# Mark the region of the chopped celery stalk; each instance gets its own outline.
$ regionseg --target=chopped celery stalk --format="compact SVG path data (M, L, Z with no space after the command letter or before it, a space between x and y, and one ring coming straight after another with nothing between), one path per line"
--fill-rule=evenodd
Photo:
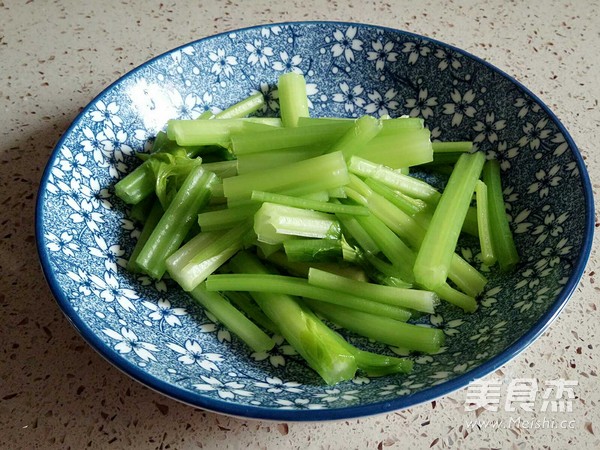
M482 181L478 179L475 189L476 196L478 232L481 251L481 258L484 263L489 266L493 265L496 261L496 257L493 249L489 219L488 192L486 184Z
M479 237L479 230L477 209L471 206L468 211L463 224L462 231L470 235L475 237Z
M448 141L445 142L432 142L432 146L434 154L447 153L467 153L472 151L473 147L473 141L454 141L452 142Z
M389 375L397 373L410 373L413 367L413 362L407 359L378 354L361 350L346 341L343 337L333 330L328 327L324 324L321 325L318 331L332 338L333 341L338 343L354 356L358 369L364 372L369 376L374 377Z
M308 100L304 75L293 72L289 72L279 76L278 81L278 89L281 119L283 127L297 127L299 117L309 117Z
M155 184L155 179L149 163L145 161L134 170L115 184L115 194L126 203L131 204L136 204L154 192Z
M404 128L390 134L378 135L364 145L356 155L360 157L376 163L383 164L394 169L423 164L433 160L433 153L430 138L430 132L427 128L419 129Z
M342 257L342 242L338 239L294 239L285 241L283 243L284 250L290 262L305 262L334 260Z
M140 224L144 224L147 219L149 214L157 200L154 195L150 195L141 201L133 205L129 213L129 217L135 222Z
M300 196L314 192L338 187L347 184L349 180L347 168L341 152L335 152L274 168L267 171L259 171L228 178L223 180L224 195L229 199L249 199L253 190L286 193Z
M413 198L398 191L394 190L383 184L371 178L366 178L364 181L374 192L382 196L393 204L405 213L411 216L423 211L429 206L422 200Z
M450 174L452 170L451 166L457 162L460 157L464 152L446 152L436 153L434 152L432 161L421 165L420 166L424 168L430 168L444 174L446 170L445 167L450 167L447 173Z
M201 284L189 293L193 299L212 314L225 326L256 352L265 352L270 350L275 346L275 342L255 324L232 305L224 298L219 293L207 291L204 285Z
M176 272L180 271L199 253L206 247L220 240L225 235L226 231L215 231L211 232L201 232L197 234L184 245L183 245L166 260L168 272Z
M158 223L163 214L163 209L159 202L155 202L146 219L144 225L128 261L126 269L132 272L139 272L139 269L136 265L136 259L139 254Z
M352 124L356 119L351 118L337 117L300 117L298 120L298 127L309 127L315 125L334 125L345 124L349 129L352 125Z
M245 117L243 120L247 122L265 125L267 125L271 127L276 127L278 128L283 126L280 118L264 117Z
M287 276L266 274L237 274L210 275L206 282L207 289L217 291L235 291L266 292L284 294L315 299L327 303L342 305L348 308L366 312L371 314L383 316L404 322L410 318L410 312L405 309L399 307L371 301L354 295L310 285L306 279Z
M373 239L381 251L398 271L397 275L401 278L409 282L414 281L413 268L415 257L415 253L391 230L380 220L372 215L367 217L357 217L356 219L361 226Z
M358 266L341 262L313 262L309 263L301 262L291 262L283 252L276 252L267 257L268 261L287 271L291 274L300 277L307 278L310 268L313 267L351 279L362 281L368 280L364 270Z
M477 310L478 306L476 301L474 297L466 294L455 289L451 287L448 283L445 283L435 289L436 294L442 299L456 306L462 308L466 312L472 313Z
M208 120L214 118L215 116L212 111L208 110L206 110L197 117L196 120Z
M370 235L363 229L354 216L352 216L336 213L336 216L340 222L345 233L348 233L367 254L378 254L381 250Z
M202 158L189 158L184 150L175 154L160 153L153 156L148 162L154 173L155 185L154 191L164 209L166 209L180 187L191 171L202 163Z
M445 340L443 330L409 324L396 320L350 309L346 307L308 300L310 307L335 324L361 335L389 345L406 348L410 350L428 353L435 353L439 351Z
M448 277L460 290L470 296L475 297L481 293L487 283L487 279L478 271L460 256L456 253L453 253L450 265Z
M164 147L172 145L174 143L168 138L167 134L163 131L159 131L156 135L152 144L151 154L152 153L156 153L161 151Z
M217 178L212 172L207 172L200 166L192 170L171 202L136 259L136 263L140 270L154 278L160 279L166 270L166 259L177 250L196 221L198 212L207 205L211 194L211 187Z
M382 281L382 284L402 288L410 288L414 285L402 279L399 275L398 268L374 255L366 254L365 258L369 265L369 277L377 281Z
M228 119L241 118L259 110L266 104L262 93L258 92L254 94L214 115L216 119Z
M420 118L412 117L398 117L400 118L388 119L383 120L383 127L379 135L386 135L395 133L399 130L408 128L411 129L424 129L424 119Z
M382 164L378 164L355 156L350 159L349 171L357 175L370 178L411 197L416 199L420 199L430 204L436 205L441 195L434 187L423 181L413 177L405 175Z
M382 221L385 225L402 238L407 240L414 248L416 243L421 241L425 233L425 231L412 217L401 210L388 200L382 196L376 193L367 185L355 175L350 175L350 183L345 189L349 198L366 207L371 213Z
M309 366L319 374L327 384L332 385L341 381L349 380L353 378L357 369L356 359L345 345L341 345L337 339L332 339L330 333L324 331L326 327L306 306L301 304L289 295L260 292L252 292L252 296L262 310L272 321L278 325L283 336L290 345L305 359ZM238 272L261 274L268 274L267 269L254 257L246 252L239 252L229 263L232 269Z
M325 190L321 191L312 192L298 197L300 198L314 201L323 202L327 202L329 199L329 195L328 191Z
M309 270L308 281L312 285L354 295L377 302L414 310L433 314L435 311L435 306L440 303L438 297L434 292L412 289L404 289L351 280L340 276L313 268Z
M228 229L252 217L259 208L259 205L253 204L246 205L211 211L201 212L198 216L198 223L202 230L203 231L211 231Z
M267 330L280 335L281 333L276 324L264 314L249 294L242 292L224 292L225 297L229 299L232 304L242 311L254 322L258 325Z
M254 217L254 230L259 241L269 244L279 244L285 241L290 236L337 239L341 236L341 230L340 225L335 216L325 213L266 202L265 202L256 213Z
M266 152L253 153L240 155L237 158L237 169L239 174L243 174L261 170L265 170L291 163L311 158L322 155L326 149L310 145L312 146L304 146L273 150Z
M261 256L265 258L268 258L273 254L282 250L282 244L268 244L264 242L258 241L254 243L260 251Z
M513 269L519 261L519 255L515 245L506 212L500 175L500 166L497 160L489 160L485 165L483 171L483 179L488 189L488 197L490 224L493 248L499 264L502 271L509 271Z
M464 220L470 205L476 183L481 173L485 159L485 154L481 153L468 154L464 153L457 163L433 215L430 225L426 232L415 261L414 272L416 281L427 288L434 289L445 283Z
M341 137L352 125L351 121L334 124L318 124L304 127L286 128L271 128L255 132L240 133L234 134L231 138L231 146L233 153L237 156L254 153L265 152L281 149L287 149L297 147L313 146L325 150Z
M174 119L168 121L167 129L167 133L170 139L175 140L179 146L199 146L214 145L225 146L229 144L232 133L268 130L274 128L268 125L252 122L241 119L198 120L178 120Z
M346 205L313 200L292 196L253 190L251 196L252 200L260 202L267 202L287 206L329 213L338 213L352 215L369 215L368 209L362 206Z
M214 172L218 177L222 179L237 175L237 162L234 160L227 161L222 161L207 163L203 163L204 169L210 171Z
M347 198L344 188L340 186L341 187L330 189L327 191L328 195L328 198Z
M370 377L377 377L401 373L406 374L411 372L413 368L413 362L409 359L377 354L370 352L357 349L352 352L356 360L358 368Z
M186 291L190 291L194 289L242 248L243 238L250 229L250 223L244 223L231 229L217 239L212 241L203 247L181 268L175 268L171 269L168 262L169 273L174 280Z
M341 151L346 159L357 153L381 131L382 127L382 121L371 116L365 115L355 121L352 128L347 131L331 148L330 151Z

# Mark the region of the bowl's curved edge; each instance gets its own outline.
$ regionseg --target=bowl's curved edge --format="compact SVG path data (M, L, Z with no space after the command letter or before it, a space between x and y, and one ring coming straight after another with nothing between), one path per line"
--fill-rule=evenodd
M576 288L584 272L592 248L594 227L594 204L591 183L582 157L571 136L558 118L539 97L514 78L490 63L455 46L424 36L394 28L371 24L330 21L300 21L263 24L228 31L205 37L169 50L145 62L128 72L103 90L79 113L57 143L50 156L41 178L36 200L35 219L35 232L38 254L43 273L54 297L69 321L86 342L107 361L127 375L153 390L194 407L245 419L258 419L276 421L316 421L337 420L375 415L394 411L418 405L449 394L466 386L471 382L487 375L508 362L531 344L541 335L560 313ZM216 38L234 32L240 32L270 26L303 25L301 24L328 24L342 26L356 26L366 28L378 28L426 40L460 53L482 64L509 80L538 103L557 125L570 147L579 169L584 196L586 201L585 238L573 271L561 293L549 309L528 332L506 349L502 354L492 358L480 366L454 379L420 392L393 400L361 406L323 410L289 410L240 405L205 397L180 388L176 388L147 373L114 353L94 334L78 316L57 283L49 264L47 250L38 244L43 241L42 213L45 197L44 189L51 171L51 164L62 145L66 137L97 100L126 78L130 77L156 60L194 43Z

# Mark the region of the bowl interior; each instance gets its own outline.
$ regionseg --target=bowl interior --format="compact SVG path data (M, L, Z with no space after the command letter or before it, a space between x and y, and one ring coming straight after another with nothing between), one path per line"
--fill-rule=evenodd
M57 146L49 162L38 196L38 242L45 273L59 304L87 341L110 361L140 381L168 395L205 408L242 416L294 420L351 417L397 409L440 396L488 373L523 349L558 313L579 280L590 248L592 207L587 174L572 141L553 114L524 88L486 63L449 46L404 32L369 26L338 23L298 23L252 28L214 36L177 49L150 61L121 79L96 98L79 116ZM475 240L461 240L459 254L490 276L477 313L468 315L444 304L434 316L421 318L422 323L444 329L448 345L437 355L412 355L416 367L411 375L376 378L363 377L332 387L325 386L282 339L271 353L255 354L200 309L174 284L129 274L121 266L134 244L138 231L127 217L127 207L112 194L115 182L139 163L134 156L172 118L194 118L206 110L220 110L258 90L268 99L263 115L276 115L278 107L275 86L278 75L290 69L306 75L312 116L411 115L425 118L435 140L471 140L490 157L502 161L506 201L522 263L515 272L504 276L481 265ZM394 350L352 335L348 338L358 346L392 354Z

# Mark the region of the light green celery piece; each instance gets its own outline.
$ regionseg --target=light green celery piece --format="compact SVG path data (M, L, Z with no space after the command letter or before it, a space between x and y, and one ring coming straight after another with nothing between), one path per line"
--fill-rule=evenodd
M247 122L265 125L278 128L282 127L283 125L280 118L268 117L245 117L243 120Z
M332 203L285 195L261 191L252 191L251 199L260 202L267 202L287 206L329 213L339 213L351 215L369 215L368 209L361 206L349 205L345 205L338 203Z
M201 212L198 216L198 223L202 230L203 231L211 231L228 229L252 217L261 205L255 204L242 205L244 206L232 207L211 211Z
M275 128L268 125L246 121L242 119L197 120L181 120L173 119L168 121L167 130L167 134L171 140L175 140L179 146L201 146L212 145L227 146L231 140L232 133L260 132L263 130L267 130Z
M396 190L394 190L383 184L371 178L366 178L364 181L370 189L371 189L376 193L382 196L393 204L406 214L413 216L423 211L428 207L427 203L422 200L413 198Z
M155 184L155 178L148 161L145 161L125 177L115 184L115 194L126 203L131 204L136 204L154 192Z
M424 119L415 117L400 117L398 118L392 118L383 120L383 127L380 133L383 136L396 133L398 130L407 129L424 129Z
M274 128L266 129L256 132L238 133L231 136L231 148L236 157L253 153L268 152L275 150L313 146L324 152L350 128L352 127L352 121L347 121L334 124L317 124L309 126L296 127L292 128Z
M267 317L277 325L286 341L301 355L311 368L319 374L327 384L331 385L354 378L357 368L357 363L352 353L336 339L332 339L329 333L324 331L325 325L305 306L301 304L289 295L260 292L253 292L251 295ZM268 274L267 269L254 257L246 252L240 252L229 262L232 270L242 273Z
M229 161L222 161L207 163L203 163L203 169L211 171L214 173L221 179L226 178L237 175L237 163L234 159Z
M229 230L217 240L212 241L192 257L182 268L178 269L169 270L170 275L184 290L189 292L194 289L236 253L242 249L243 239L248 233L251 228L250 223L243 223Z
M290 295L309 298L332 304L342 305L348 308L386 317L401 321L407 321L410 317L410 312L402 308L368 300L354 295L310 285L306 279L280 275L262 274L222 274L209 276L206 282L207 289L217 291L233 291L266 292Z
M198 212L207 205L211 194L211 187L218 178L211 172L205 171L201 166L193 169L180 188L163 215L136 259L136 265L145 273L156 279L160 279L166 270L166 259L177 250L196 221Z
M144 224L146 221L153 207L157 202L156 196L150 195L141 201L133 205L132 206L129 212L128 217L132 220L137 224Z
M513 270L519 261L519 255L516 247L507 217L503 195L502 183L500 175L500 164L495 160L490 160L485 165L483 172L483 179L488 189L488 197L490 224L493 248L501 270L505 272Z
M241 118L246 116L261 109L265 104L264 96L259 91L258 93L253 94L241 101L214 115L216 119L228 119Z
M290 262L305 262L328 261L335 260L342 257L342 242L338 239L294 239L284 241L283 245L286 255Z
M476 192L477 218L481 256L482 261L489 266L493 265L496 261L496 257L493 248L489 218L489 208L487 187L483 181L478 180L476 184L475 191Z
M261 152L238 155L237 160L237 170L239 174L244 174L257 171L265 171L272 168L322 155L325 151L325 148L317 146L311 145L309 146L294 147Z
M379 354L361 350L346 341L342 336L319 321L322 326L319 326L318 332L325 335L333 341L338 343L354 356L359 370L363 371L367 376L374 377L384 376L399 373L411 373L413 366L413 362L409 359Z
M136 265L136 259L142 249L158 223L164 212L160 203L155 200L155 202L147 217L139 237L127 263L127 269L131 272L139 272L139 269Z
M256 213L254 217L254 230L259 241L269 244L279 244L285 241L290 236L338 239L341 234L340 224L334 216L330 214L309 210L265 202Z
M309 270L308 280L311 285L359 296L359 297L378 302L400 307L433 314L435 312L435 308L439 303L439 297L434 293L429 291L413 289L405 289L351 280L345 278L340 276L313 268Z
M430 132L427 128L419 129L406 128L397 130L393 133L376 136L362 147L362 148L356 155L373 162L386 165L394 169L413 166L423 164L433 160L433 152L430 140Z
M226 292L222 294L231 301L233 305L245 313L251 320L264 329L276 334L282 334L275 323L265 315L249 294L242 292Z
M169 257L166 259L167 269L170 272L176 272L180 271L199 253L206 247L222 239L226 232L227 231L215 231L211 232L200 232L181 247Z
M436 294L442 299L456 306L462 308L466 312L471 313L476 311L478 307L476 300L473 296L468 295L453 288L447 283L445 283L435 289Z
M432 142L433 153L467 153L473 150L473 141L453 141L439 142L435 141L437 142Z
M410 216L397 207L391 202L382 196L376 193L367 185L355 175L350 175L350 183L345 188L348 197L358 203L368 208L371 213L382 221L389 228L399 236L414 247L416 243L421 241L425 233L422 227Z
M344 328L382 343L424 353L437 353L445 341L443 330L409 324L396 320L350 309L346 307L308 300L310 307L332 322Z
M372 162L360 157L355 156L350 159L349 168L350 172L363 177L370 177L372 179L413 198L422 200L430 204L436 205L442 195L432 186L425 182L414 177L409 176L385 166L385 165Z
M263 331L255 324L226 300L222 295L217 292L210 292L206 290L204 284L200 284L194 290L190 292L190 296L198 303L213 315L229 330L236 335L251 348L256 352L265 352L270 350L275 346L275 342Z
M381 250L371 236L358 222L355 216L336 213L336 215L342 226L344 236L347 234L352 237L361 248L368 254L378 254Z
M275 253L279 252L282 248L282 244L269 244L260 241L256 241L254 245L256 245L259 251L260 256L265 258L269 258Z
M374 216L356 217L357 221L366 232L370 235L386 258L397 268L399 277L411 283L414 281L413 267L415 260L415 253L391 230L380 220Z
M468 154L464 153L457 163L433 215L430 225L426 232L415 261L414 272L416 281L427 288L434 289L445 283L464 220L470 205L471 199L485 161L485 155L481 153Z
M281 119L284 127L297 127L299 117L309 117L308 100L304 75L293 72L289 72L279 76L278 81L278 89Z
M258 171L224 179L223 183L224 193L228 200L245 199L250 199L253 190L283 193L300 196L314 192L343 186L349 182L349 177L345 161L341 152L335 152L274 168L267 171Z
M368 207L374 217L381 221L384 227L382 227L370 217L368 222L358 217L359 223L364 227L376 227L369 233L376 240L381 237L375 235L379 233L386 237L387 245L377 243L383 252L400 251L399 254L385 256L403 272L399 276L409 282L414 280L413 273L395 261L409 260L414 262L416 257L412 249L418 249L420 248L426 234L422 225L412 217L404 213L382 197L373 194L363 182L352 176L350 186L355 187L360 190L360 194L350 187L346 187L349 197ZM481 292L487 281L482 275L459 256L453 253L451 257L448 276L462 290L466 293L474 296ZM404 241L392 237L386 229L401 237ZM411 249L404 242L410 245Z
M330 189L327 191L328 195L328 198L333 198L337 199L342 198L347 198L344 188L341 186L337 188Z
M463 224L462 230L463 232L475 237L479 237L479 230L477 209L473 207L470 207L465 218L465 222Z
M338 141L334 143L330 150L331 151L341 151L346 159L357 153L380 132L383 126L381 121L371 116L365 115L355 121L352 128L347 131Z
M343 262L313 262L309 263L303 262L291 262L283 252L275 252L266 259L271 263L283 269L290 274L298 277L307 278L310 268L313 267L351 279L368 282L368 277L363 269L356 265Z

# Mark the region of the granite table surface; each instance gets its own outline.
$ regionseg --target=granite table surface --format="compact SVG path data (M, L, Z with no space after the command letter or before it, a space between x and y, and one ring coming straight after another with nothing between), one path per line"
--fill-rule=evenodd
M465 389L407 410L360 419L321 423L278 423L237 419L204 411L176 402L139 384L116 369L94 352L68 323L49 291L38 264L34 234L34 204L41 174L54 145L80 110L108 84L148 59L181 44L219 32L271 22L307 20L355 21L404 29L456 45L496 65L526 85L554 111L572 135L586 161L596 196L600 190L600 152L597 144L600 133L600 7L598 1L393 1L324 1L156 1L0 0L0 448L46 449L55 448L309 448L410 449L475 448L561 448L600 449L600 339L598 331L600 290L598 232L586 271L569 304L541 338L490 377L517 377L544 380L563 378L578 381L567 428L555 429L543 425L544 412L533 411L529 417L532 426L468 426L472 419L510 419L510 413L465 412Z

